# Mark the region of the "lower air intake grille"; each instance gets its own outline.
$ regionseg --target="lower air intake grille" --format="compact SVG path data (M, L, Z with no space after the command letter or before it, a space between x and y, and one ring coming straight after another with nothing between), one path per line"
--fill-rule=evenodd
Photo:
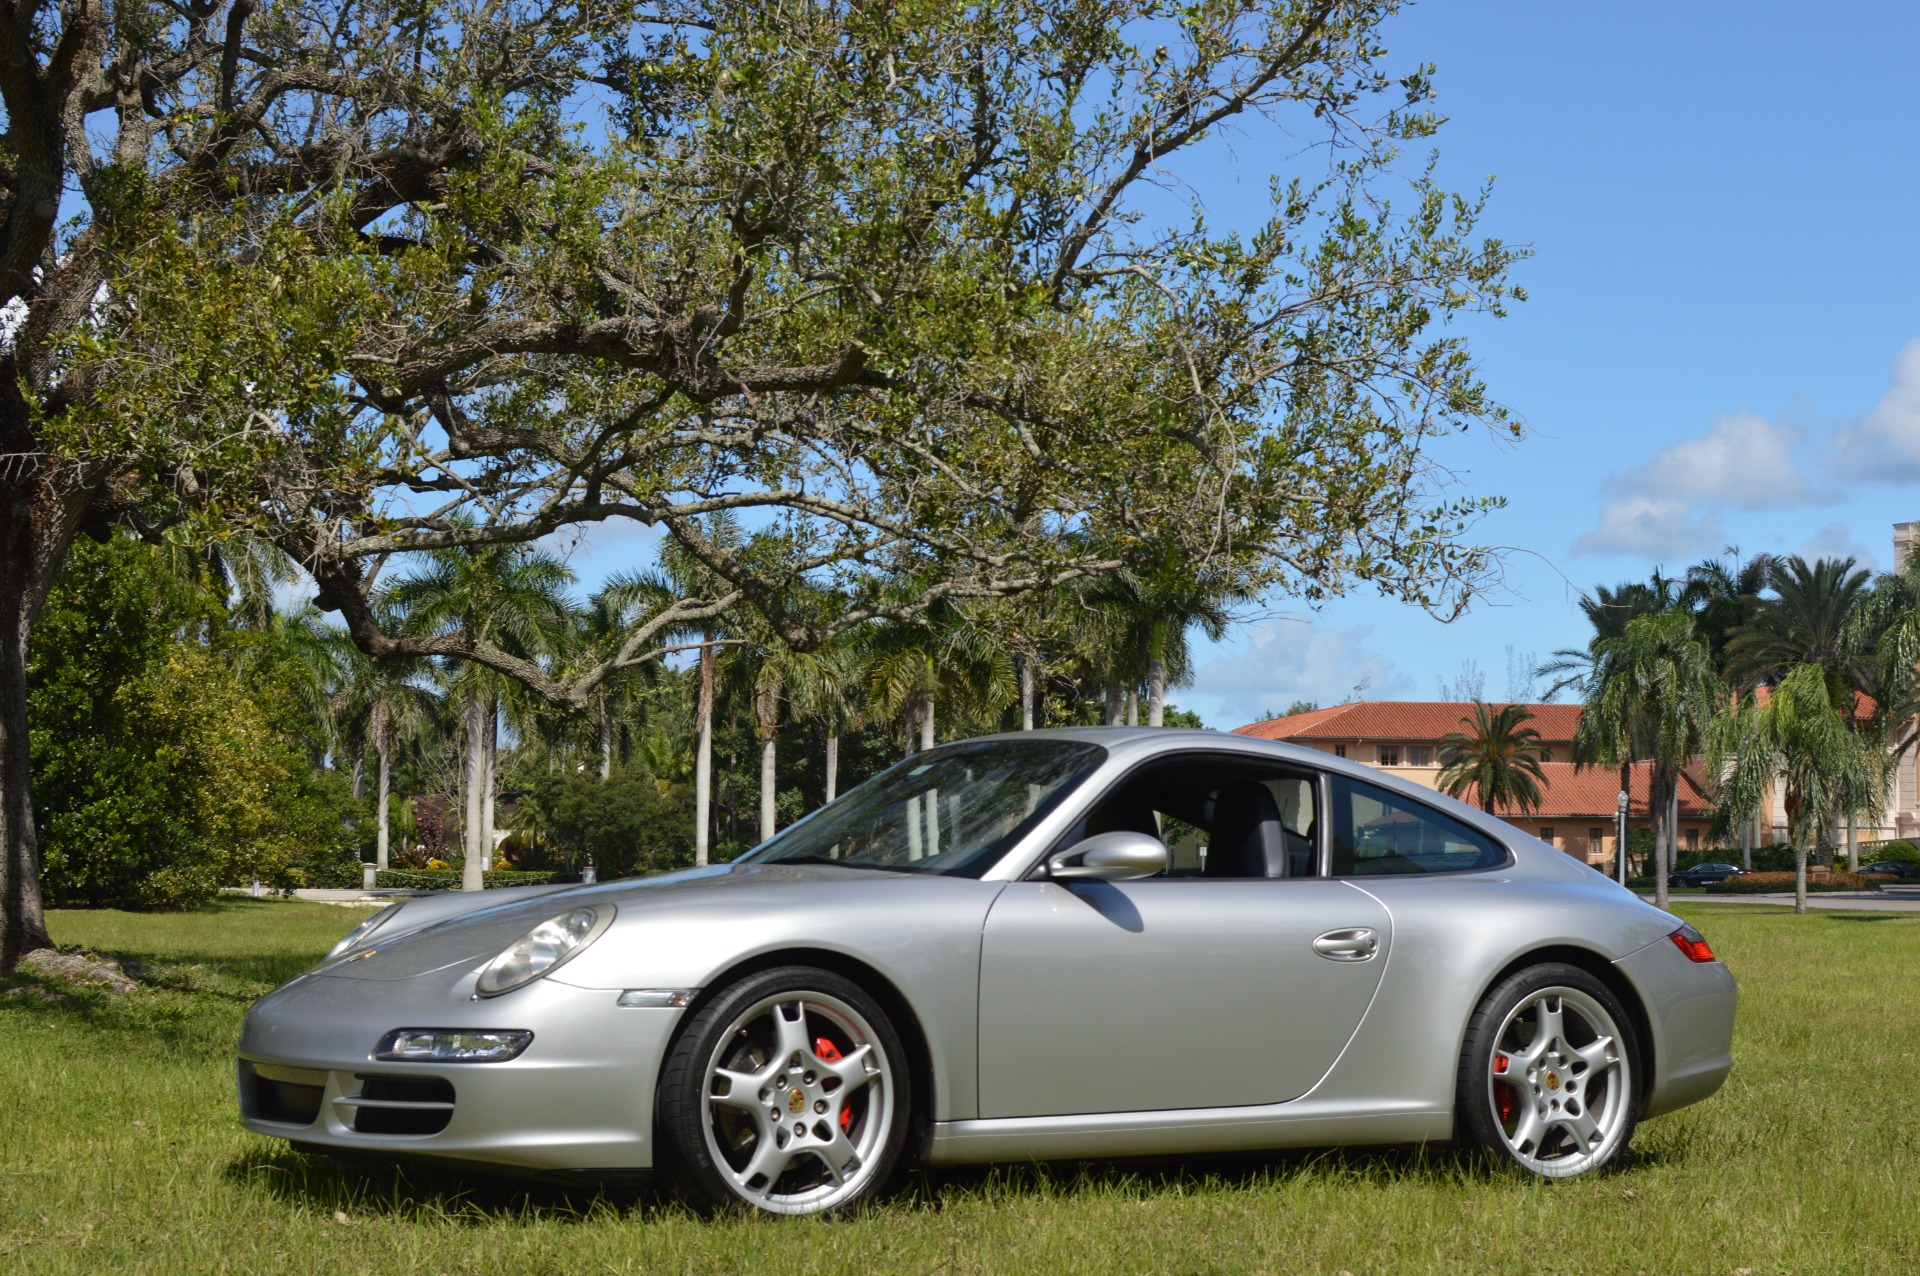
M259 1119L303 1126L311 1125L318 1115L324 1087L274 1080L257 1075L253 1078L255 1106Z
M348 1100L354 1107L353 1129L359 1133L386 1135L429 1135L439 1133L447 1127L452 1116L455 1094L452 1084L440 1078L359 1075L360 1092Z

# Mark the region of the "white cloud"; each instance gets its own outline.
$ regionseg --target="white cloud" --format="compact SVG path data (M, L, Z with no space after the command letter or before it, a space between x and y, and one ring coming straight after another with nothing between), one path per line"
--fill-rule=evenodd
M1833 469L1841 477L1869 482L1906 483L1920 480L1920 338L1907 343L1895 360L1889 388L1857 425L1836 430L1833 440Z
M1854 559L1859 567L1872 571L1878 569L1878 561L1873 550L1852 538L1850 528L1842 522L1833 522L1819 529L1794 552L1810 563L1821 558Z
M1321 628L1309 622L1280 620L1257 623L1244 630L1244 646L1199 666L1194 685L1184 698L1204 698L1212 702L1202 712L1209 724L1228 729L1257 719L1264 712L1281 712L1298 699L1327 705L1353 698L1405 698L1413 693L1412 681L1381 656L1365 648L1371 627Z
M1773 508L1806 503L1814 499L1791 452L1800 432L1746 411L1719 416L1704 435L1682 440L1662 450L1637 472L1611 480L1609 487L1621 497L1666 497L1678 501L1744 508Z
M1695 519L1687 499L1667 496L1629 496L1604 505L1599 527L1576 538L1572 548L1575 554L1606 553L1630 554L1667 562L1688 558L1699 552L1716 550L1726 542L1721 520L1710 512Z

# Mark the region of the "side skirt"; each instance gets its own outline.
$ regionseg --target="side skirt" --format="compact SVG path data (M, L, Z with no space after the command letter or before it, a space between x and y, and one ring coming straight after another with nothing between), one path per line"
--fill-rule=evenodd
M1308 1099L1281 1105L1216 1109L965 1120L933 1124L928 1163L938 1165L1010 1161L1197 1154L1303 1147L1438 1142L1452 1137L1452 1109L1412 1108L1403 1103L1371 1105Z

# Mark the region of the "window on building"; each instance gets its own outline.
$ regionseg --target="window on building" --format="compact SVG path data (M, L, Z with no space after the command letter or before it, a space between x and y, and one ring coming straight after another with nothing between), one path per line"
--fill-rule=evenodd
M1604 853L1605 830L1601 827L1590 827L1587 836L1589 857L1598 856Z
M1335 756L1342 758L1346 758L1348 754L1348 747L1344 744L1335 744L1334 751Z
M1430 746L1417 745L1407 747L1407 765L1417 767L1424 767L1432 765L1432 750Z
M1539 833L1539 836L1541 840L1551 845L1557 845L1555 838L1555 830L1553 826L1542 826Z
M1549 749L1543 749L1539 751L1539 761L1550 764L1553 760L1553 752Z
M1398 767L1401 763L1401 751L1399 745L1378 745L1376 749L1376 762L1383 767Z
M1692 828L1685 831L1686 848L1691 853L1700 850L1700 832L1698 828Z

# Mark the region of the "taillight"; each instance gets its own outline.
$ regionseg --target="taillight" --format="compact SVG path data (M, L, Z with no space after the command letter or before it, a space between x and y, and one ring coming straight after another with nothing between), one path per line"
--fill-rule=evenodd
M1668 936L1677 948L1691 961L1697 963L1714 962L1716 958L1704 936L1696 929L1690 925L1684 925Z

